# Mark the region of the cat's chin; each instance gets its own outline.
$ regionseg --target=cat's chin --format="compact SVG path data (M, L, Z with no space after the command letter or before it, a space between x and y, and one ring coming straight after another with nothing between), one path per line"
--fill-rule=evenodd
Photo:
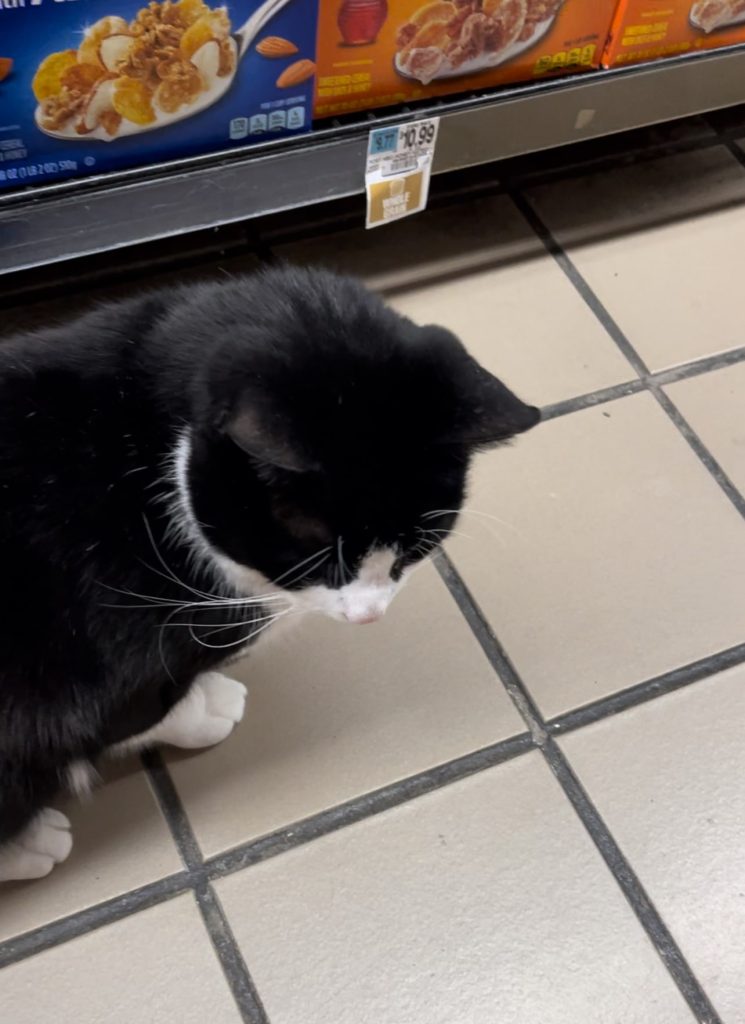
M318 612L336 620L359 625L376 622L382 618L404 582L405 575L395 581L390 575L397 556L393 548L374 549L363 559L353 579L336 589L320 585L308 587L293 595L296 605L309 611Z
M298 609L310 613L322 614L337 621L358 625L369 624L379 621L385 614L398 588L396 584L374 589L355 583L339 589L333 589L319 586L309 588L292 595L293 602Z
M277 586L255 569L239 565L221 554L216 556L219 565L236 586L250 594L282 595L295 612L321 614L337 621L358 625L369 624L379 621L385 614L390 604L409 576L411 569L406 569L398 580L392 580L391 572L397 553L391 549L375 549L363 560L354 578L341 587L335 588L319 585L313 585L295 590L288 590Z

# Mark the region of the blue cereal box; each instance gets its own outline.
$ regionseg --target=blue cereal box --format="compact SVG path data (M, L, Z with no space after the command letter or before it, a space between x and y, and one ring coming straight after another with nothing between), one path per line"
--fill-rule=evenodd
M223 6L216 0L165 0L143 4L143 0L0 0L0 189L17 188L54 180L148 164L306 132L311 127L317 0L234 0Z

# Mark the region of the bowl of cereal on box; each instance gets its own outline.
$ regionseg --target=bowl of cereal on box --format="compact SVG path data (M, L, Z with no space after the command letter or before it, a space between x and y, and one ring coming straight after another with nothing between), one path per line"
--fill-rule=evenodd
M395 68L402 76L415 79L426 85L435 80L467 75L498 66L516 57L537 43L550 29L565 0L482 0L480 7L464 0L429 0L398 30Z
M129 22L117 15L104 16L86 30L79 47L50 54L41 61L31 85L38 104L35 113L36 124L46 135L67 140L95 138L106 141L160 128L197 114L220 99L232 85L240 61L263 27L291 0L266 0L241 27L233 32L226 6L211 8L204 0L153 0ZM278 77L277 86L296 85L312 76L316 68L312 61L298 60L285 69ZM258 45L257 51L267 56L289 56L298 51L290 41L270 37ZM268 52L262 44L268 42L275 52Z
M745 22L745 0L695 0L689 12L689 19L692 25L708 34L717 30L730 27Z

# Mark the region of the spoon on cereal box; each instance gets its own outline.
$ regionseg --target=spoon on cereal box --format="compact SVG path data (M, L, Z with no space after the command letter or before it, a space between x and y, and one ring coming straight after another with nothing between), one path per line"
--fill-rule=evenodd
M36 124L42 132L57 139L107 141L160 128L195 115L218 101L229 90L241 59L262 29L291 0L265 0L240 28L232 32L226 7L211 8L202 0L165 0L144 6L130 23L116 15L104 17L87 29L79 48L53 53L42 61L31 84L38 103L35 115ZM295 61L277 77L278 88L300 85L315 73L314 62L301 59ZM291 41L270 36L259 43L257 50L266 57L290 57L299 52Z

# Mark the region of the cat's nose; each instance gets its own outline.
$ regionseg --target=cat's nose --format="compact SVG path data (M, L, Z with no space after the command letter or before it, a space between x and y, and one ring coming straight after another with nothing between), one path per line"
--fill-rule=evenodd
M356 624L368 624L379 620L385 613L395 593L395 586L391 581L370 583L357 580L341 590L340 595L341 612L348 622Z
M384 614L384 609L368 609L364 610L349 610L344 612L344 616L347 621L354 624L369 624L380 620Z

